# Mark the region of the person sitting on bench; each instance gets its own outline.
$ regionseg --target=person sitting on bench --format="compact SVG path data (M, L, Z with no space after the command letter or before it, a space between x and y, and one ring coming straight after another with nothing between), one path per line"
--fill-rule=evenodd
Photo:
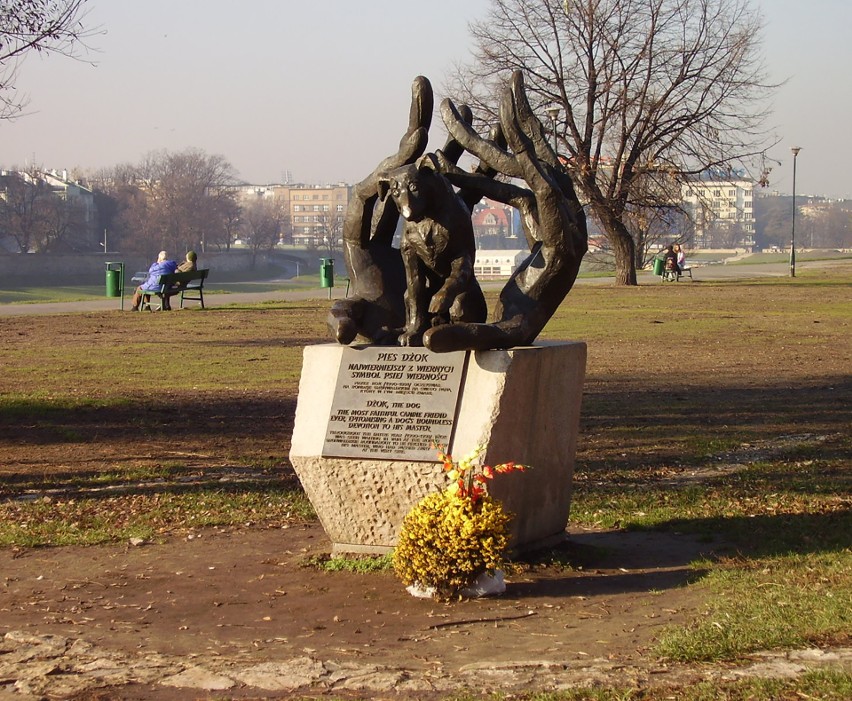
M673 249L673 245L668 245L664 252L665 270L674 272L679 275L681 273L677 263L677 253Z
M197 255L195 251L190 250L186 255L185 260L176 268L175 272L179 273L188 272L197 272ZM186 288L186 282L172 287L164 297L163 302L163 310L171 310L170 297L178 294Z
M156 262L149 267L147 279L140 285L136 289L133 296L132 301L131 311L139 311L139 306L143 296L146 292L158 292L160 288L159 285L159 278L161 275L174 273L178 266L174 260L168 260L168 255L166 251L160 251Z
M676 243L673 246L674 253L676 254L676 262L678 269L679 274L682 274L684 270L687 266L686 265L685 251L681 245Z

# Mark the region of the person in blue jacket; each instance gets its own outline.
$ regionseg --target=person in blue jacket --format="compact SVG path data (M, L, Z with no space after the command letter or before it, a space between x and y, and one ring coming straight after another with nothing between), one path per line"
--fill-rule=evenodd
M138 311L142 297L145 292L155 292L159 290L158 282L160 275L174 273L177 268L177 263L173 260L168 260L168 256L166 251L160 251L156 262L150 266L147 279L139 286L136 289L133 296L131 311Z

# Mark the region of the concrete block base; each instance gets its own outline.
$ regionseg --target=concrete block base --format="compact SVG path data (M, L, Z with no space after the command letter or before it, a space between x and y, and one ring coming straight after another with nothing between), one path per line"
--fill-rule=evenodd
M530 471L500 475L489 484L490 493L515 515L510 546L518 551L553 542L563 537L569 514L574 461L586 360L585 343L560 342L513 349L472 352L461 389L453 440L448 452L459 459L478 446L484 446L483 463L491 465L512 461L531 466ZM343 346L329 344L305 347L290 460L336 552L386 552L393 548L405 514L423 497L448 485L439 462L426 462L322 457L322 450L337 380L335 370L339 367ZM437 359L450 354L433 354Z

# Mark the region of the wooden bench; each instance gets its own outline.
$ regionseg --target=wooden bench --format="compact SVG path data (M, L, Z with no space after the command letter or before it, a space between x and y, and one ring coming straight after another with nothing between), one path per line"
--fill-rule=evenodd
M693 279L691 266L684 266L681 270L678 276L678 281L682 277L688 276L692 282Z
M165 274L160 276L158 282L159 289L155 291L149 291L143 290L139 309L152 311L156 310L152 304L152 297L159 297L160 303L156 309L162 309L166 300L170 297L180 294L180 308L184 307L184 301L198 301L201 305L201 309L205 308L203 297L203 286L210 269L204 269L195 271Z

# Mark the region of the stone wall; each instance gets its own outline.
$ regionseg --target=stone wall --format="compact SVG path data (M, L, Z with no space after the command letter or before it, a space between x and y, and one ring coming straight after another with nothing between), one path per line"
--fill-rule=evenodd
M117 253L105 255L101 253L83 254L14 254L0 255L0 286L17 285L49 286L47 282L55 284L98 285L105 282L106 262L123 262L125 266L125 277L128 282L135 272L149 269L152 261L140 256ZM292 253L277 253L258 255L254 270L268 268L271 277L278 272L286 273L292 265L287 265L297 259L301 262L301 274L317 273L319 269L319 255L298 250ZM201 267L234 274L252 271L251 254L247 251L237 250L225 253L199 253L199 263Z

